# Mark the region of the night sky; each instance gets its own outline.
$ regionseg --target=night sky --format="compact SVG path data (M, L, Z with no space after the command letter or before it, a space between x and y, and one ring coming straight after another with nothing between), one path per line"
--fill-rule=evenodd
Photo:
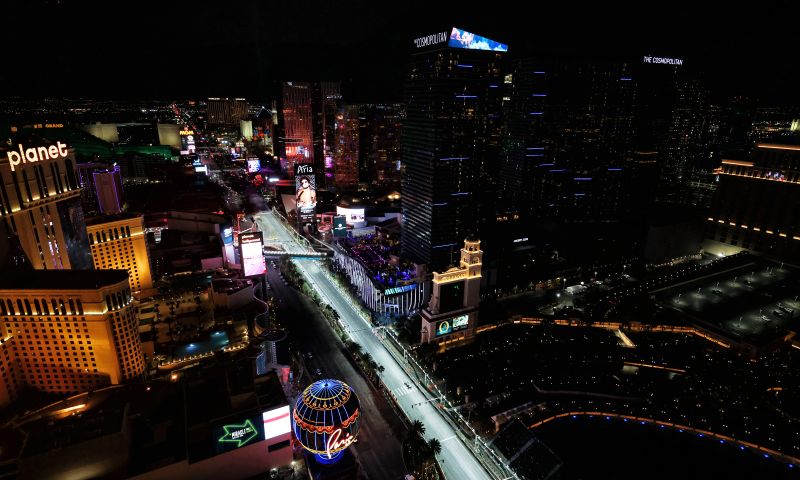
M740 94L761 97L765 103L797 103L799 96L793 83L799 72L796 30L798 7L788 0L748 3L749 7L711 6L711 2L662 0L609 2L450 2L392 1L236 1L213 2L131 0L126 2L71 0L9 0L3 16L4 68L0 69L0 83L4 96L46 96L174 99L213 96L269 97L278 80L343 79L345 99L353 102L402 100L402 77L413 38L455 26L509 44L511 56L543 55L620 56L637 57L646 54L682 58L706 73L710 87L722 96Z

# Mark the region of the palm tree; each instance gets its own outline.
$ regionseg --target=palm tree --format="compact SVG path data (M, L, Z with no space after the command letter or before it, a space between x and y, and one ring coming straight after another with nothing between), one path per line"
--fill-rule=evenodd
M428 448L432 456L433 457L434 457L440 453L442 448L439 440L435 438L431 438L427 443Z
M414 420L409 428L409 432L412 437L417 436L423 436L426 430L424 424L419 420Z

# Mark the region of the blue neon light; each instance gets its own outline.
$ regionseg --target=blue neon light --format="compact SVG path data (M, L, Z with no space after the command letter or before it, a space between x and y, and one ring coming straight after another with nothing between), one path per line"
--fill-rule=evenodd
M437 245L430 247L433 248L444 248L457 245L457 243L451 243L449 244Z
M456 67L463 68L473 68L473 65L463 64L457 64Z
M590 177L575 177L574 180L577 181L590 181L593 179Z
M508 52L508 46L499 42L480 36L474 34L454 27L451 32L448 46L452 48L458 48L504 52Z
M545 155L541 154L526 154L526 157L542 157Z
M574 196L582 196L580 197L587 195L584 193L575 193Z
M447 205L447 202L443 202L445 203L434 203L433 206L443 206Z
M529 112L530 115L541 115L544 113L542 112Z
M461 196L468 195L472 192L454 192L456 193L451 193L451 196Z
M548 166L554 166L554 164L552 163L542 163L538 165L539 167Z
M542 150L545 148L543 147L528 147L525 149L530 150Z
M620 80L623 81L628 81L633 80L629 77L621 77Z
M546 94L533 94L530 96L535 97L545 97L548 95Z
M471 157L442 157L444 158L439 158L440 161L444 161L461 160L466 160L470 158Z
M565 172L568 170L564 169L551 169L550 172Z
M607 171L621 171L624 169L620 168L608 168Z
M535 71L532 73L537 74L544 74L547 72L541 71Z
M477 98L477 96L475 95L456 95L456 98Z
M497 88L500 86L496 85L492 84L493 85L489 85L489 88Z

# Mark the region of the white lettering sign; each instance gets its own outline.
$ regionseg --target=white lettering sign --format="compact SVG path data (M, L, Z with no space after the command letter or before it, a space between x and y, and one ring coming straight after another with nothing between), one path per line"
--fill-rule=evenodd
M447 42L449 38L448 32L441 32L435 34L429 35L415 39L414 38L414 43L417 48L425 47L431 45Z
M683 59L677 59L660 57L644 56L644 63L660 64L679 65L683 65Z
M340 428L336 430L329 436L326 447L328 457L331 458L333 453L343 450L351 445L356 439L349 432L345 434L344 438L342 438L342 429Z
M56 145L52 145L48 147L34 147L25 149L22 144L18 144L19 152L13 151L7 152L7 156L10 166L12 172L15 171L15 167L23 163L33 163L41 161L59 158L68 156L67 145L63 144L59 141Z

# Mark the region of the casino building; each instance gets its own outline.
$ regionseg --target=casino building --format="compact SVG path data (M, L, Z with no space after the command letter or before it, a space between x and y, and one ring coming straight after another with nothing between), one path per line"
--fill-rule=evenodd
M87 230L95 269L124 269L128 271L131 290L138 296L140 291L146 296L153 287L150 259L144 232L144 217L140 215L123 214L112 216L91 218L87 220Z
M81 198L81 190L76 174L76 164L73 150L61 142L52 144L32 135L21 135L12 144L0 146L0 221L4 222L9 232L16 234L22 247L35 269L92 269Z
M0 405L12 401L23 388L30 387L49 393L61 394L86 391L136 378L143 373L145 366L138 330L138 323L127 273L122 270L93 270L51 271L31 270L10 272L0 278L0 386Z

